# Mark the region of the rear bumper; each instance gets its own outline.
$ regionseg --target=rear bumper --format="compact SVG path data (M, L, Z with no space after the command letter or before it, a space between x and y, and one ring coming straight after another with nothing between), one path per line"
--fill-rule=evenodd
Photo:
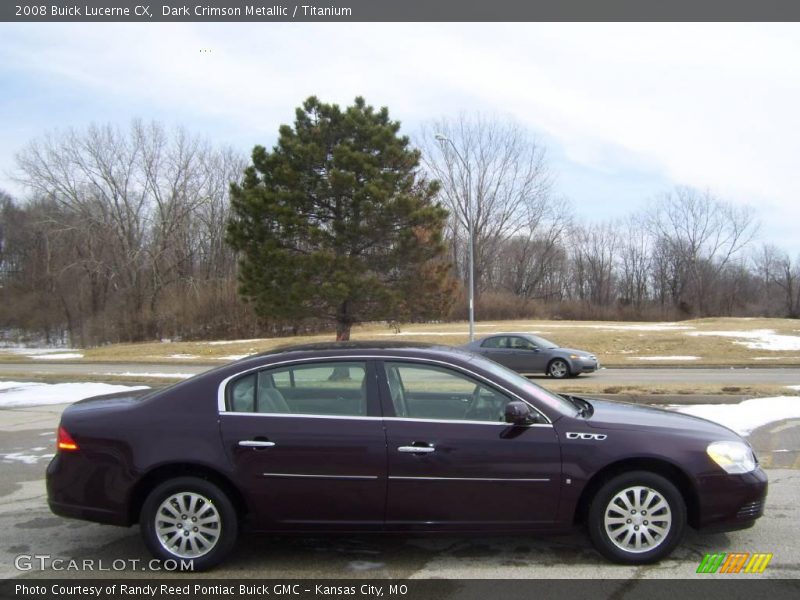
M125 492L119 484L119 478L112 476L112 469L94 468L79 455L66 455L58 453L49 463L46 473L46 482L48 502L51 511L59 516L84 520L105 524L124 526L130 525Z
M695 527L704 531L723 532L744 529L754 526L756 520L763 515L768 487L768 478L763 469L757 467L753 472L741 475L715 474L701 477L699 481L699 515Z
M62 503L49 499L47 504L53 514L63 517L84 520L104 524L122 526L129 526L127 519L121 517L118 513L94 507L81 506Z

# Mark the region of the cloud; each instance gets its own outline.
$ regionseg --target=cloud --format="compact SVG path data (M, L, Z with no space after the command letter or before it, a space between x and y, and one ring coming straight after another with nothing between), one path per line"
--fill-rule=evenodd
M768 227L781 228L788 218L800 218L800 180L795 174L800 138L792 133L800 130L800 34L798 24L222 24L161 24L3 24L0 28L0 73L8 87L25 78L40 78L86 96L88 108L99 101L126 110L174 116L175 122L208 124L245 144L274 139L278 124L291 121L294 109L308 94L345 104L361 93L373 104L385 105L412 130L425 119L474 110L510 115L557 143L566 160L598 173L653 173L658 179L710 188L729 200L769 207L762 213ZM42 119L31 114L27 139L42 134ZM72 113L80 124L93 118L77 106ZM26 128L16 124L15 136Z

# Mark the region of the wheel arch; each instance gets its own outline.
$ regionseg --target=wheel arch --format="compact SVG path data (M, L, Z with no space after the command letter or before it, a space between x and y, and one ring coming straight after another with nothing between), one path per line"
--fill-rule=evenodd
M548 360L545 369L545 373L550 377L550 368L553 363L557 361L560 361L566 364L567 370L567 377L573 376L574 372L574 368L569 359L562 356L554 356Z
M230 479L218 471L205 465L192 463L171 463L156 467L143 476L133 488L129 497L128 508L128 525L137 524L142 507L149 493L158 485L166 481L179 477L197 477L215 484L228 496L234 507L239 518L243 518L248 513L248 507L243 495Z
M595 473L586 484L577 503L573 517L573 523L586 523L589 508L592 499L604 484L622 473L633 471L645 471L660 475L675 485L683 497L687 511L687 520L689 525L696 528L699 517L699 500L696 488L688 474L673 463L662 459L649 457L636 457L620 460L610 464Z

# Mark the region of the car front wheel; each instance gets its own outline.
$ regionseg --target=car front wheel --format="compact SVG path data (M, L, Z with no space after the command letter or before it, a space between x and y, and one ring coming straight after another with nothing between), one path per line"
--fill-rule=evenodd
M557 379L567 378L571 374L569 366L565 360L561 359L555 359L549 363L547 371L550 376Z
M590 506L588 520L589 531L593 544L600 553L612 561L625 564L642 564L655 562L668 555L679 543L685 529L686 511L684 500L677 488L667 479L654 473L643 471L635 471L622 474L610 480L598 490Z
M163 482L152 490L144 502L140 517L140 528L144 542L153 555L163 560L176 560L180 566L191 560L193 570L202 571L218 565L232 549L237 536L238 526L236 511L226 494L216 485L206 480L194 477L181 477Z

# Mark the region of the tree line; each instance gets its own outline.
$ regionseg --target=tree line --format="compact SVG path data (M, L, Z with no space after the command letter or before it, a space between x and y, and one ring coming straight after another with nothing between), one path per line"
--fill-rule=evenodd
M477 318L673 319L725 315L799 316L800 267L784 250L759 242L754 211L729 203L706 191L681 186L663 193L627 219L597 223L576 213L559 194L544 146L523 127L502 119L466 115L427 123L412 140L399 134L400 124L359 100L345 111L310 98L297 110L294 126L282 126L273 150L257 146L250 159L184 130L135 120L127 129L108 124L49 134L31 142L17 154L18 178L28 192L23 199L0 193L0 325L5 335L82 346L124 341L250 337L326 330L337 324L337 335L344 340L351 324L368 319L399 321L465 318L468 233L472 233Z

